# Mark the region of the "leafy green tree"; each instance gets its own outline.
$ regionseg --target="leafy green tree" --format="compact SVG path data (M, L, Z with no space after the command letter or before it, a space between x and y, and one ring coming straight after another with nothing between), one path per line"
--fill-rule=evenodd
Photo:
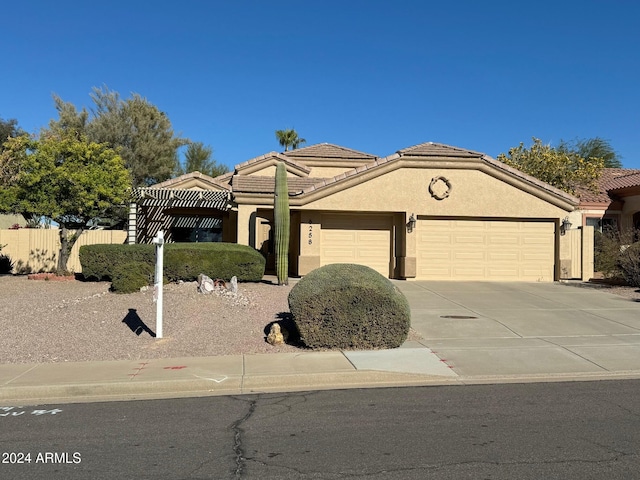
M307 141L303 138L299 137L297 132L293 129L286 129L282 130L276 130L275 135L280 145L285 148L286 152L289 148L294 149L298 149L299 145Z
M225 174L229 171L225 165L219 164L212 157L213 150L210 146L206 146L201 142L191 142L188 145L185 155L185 166L178 169L178 174L190 173L191 172L198 171L209 176L214 177Z
M577 139L571 142L561 141L558 147L560 151L577 153L581 157L588 161L599 158L604 159L604 168L622 168L621 158L608 141L599 137L587 139Z
M18 121L15 119L3 120L5 119L0 118L0 152L4 149L3 147L4 143L8 138L22 135L26 133L18 125Z
M534 137L532 147L526 148L522 142L518 147L511 148L506 155L502 153L496 158L506 164L543 181L553 186L569 193L574 194L578 186L583 186L594 189L604 166L604 160L600 158L592 158L588 161L575 152L562 150L543 144L541 140Z
M59 136L51 134L42 136L37 140L26 135L9 139L5 144L6 148L0 155L0 212L20 213L28 217L48 217L58 223L61 246L58 258L57 273L64 273L71 249L90 221L103 215L115 206L125 204L130 197L131 179L122 159L115 151L106 145L89 141L86 137L74 135Z
M178 167L178 159L177 152L180 147L187 144L188 140L175 135L167 115L138 94L133 94L128 100L122 100L119 94L105 87L94 88L90 96L96 106L89 112L85 109L78 111L74 105L54 96L59 119L49 123L49 131L55 134L67 134L74 131L76 135L86 135L89 140L98 143L106 143L120 154L131 174L134 187L146 186L163 181L171 177Z

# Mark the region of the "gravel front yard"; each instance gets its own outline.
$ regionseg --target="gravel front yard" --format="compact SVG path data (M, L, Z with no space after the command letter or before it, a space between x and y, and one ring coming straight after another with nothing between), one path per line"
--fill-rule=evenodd
M301 351L292 345L272 346L265 342L264 328L272 322L280 320L279 313L288 313L287 296L292 286L279 286L267 283L240 283L236 298L214 294L198 294L196 282L164 285L164 306L163 339L154 338L145 330L138 336L128 325L138 317L150 330L155 331L156 306L153 300L153 290L131 294L116 294L109 292L110 282L55 281L29 280L24 276L0 276L0 364L104 360L141 359Z

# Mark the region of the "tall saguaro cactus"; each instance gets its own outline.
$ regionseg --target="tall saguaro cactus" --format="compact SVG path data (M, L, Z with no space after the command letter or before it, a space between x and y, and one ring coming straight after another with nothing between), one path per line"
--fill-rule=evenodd
M288 261L290 230L290 216L287 179L287 172L284 163L278 162L276 169L275 184L274 207L274 237L276 260L276 272L279 285L288 285Z

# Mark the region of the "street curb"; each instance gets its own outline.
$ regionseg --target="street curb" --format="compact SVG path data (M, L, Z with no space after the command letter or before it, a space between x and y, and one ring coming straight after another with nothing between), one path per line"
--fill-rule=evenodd
M448 377L422 374L414 374L368 370L350 372L276 375L230 376L223 382L211 381L204 379L187 379L163 381L109 382L103 383L0 387L0 403L7 404L33 405L47 403L76 403L156 399L273 393L325 390L338 390L358 388L393 388L427 386L454 386L520 383L571 382L640 379L640 371L632 371L609 373L589 373Z
M78 403L104 401L118 401L138 399L152 399L272 393L281 393L299 391L342 389L442 385L460 384L457 378L375 371L356 371L352 372L305 374L240 376L229 376L226 383L217 383L206 380L193 379L162 381L110 382L103 383L24 386L0 386L0 402L5 403L31 404L50 403Z

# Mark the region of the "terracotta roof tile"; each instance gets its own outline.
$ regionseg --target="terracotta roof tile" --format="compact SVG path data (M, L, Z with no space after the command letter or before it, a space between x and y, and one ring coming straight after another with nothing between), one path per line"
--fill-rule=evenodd
M584 187L578 187L576 194L582 203L610 203L612 200L608 193L608 190L619 188L618 186L619 179L640 173L640 170L620 168L604 168L597 184L597 192Z
M275 178L272 176L251 176L235 175L232 180L232 191L235 193L273 193L275 188ZM287 180L289 194L295 193L314 185L325 181L320 178L296 177L288 177Z
M376 158L376 155L369 154L329 143L321 143L281 153L289 157L304 159L317 158L354 160L372 160Z
M494 166L541 188L572 203L577 203L577 198L544 182L524 173L482 153L436 143L428 142L404 149L400 150L395 154L382 158L377 158L372 162L354 169L357 174L377 168L384 164L396 161L406 155L414 156L427 156L465 158L479 158L485 162ZM351 176L345 173L326 180L325 185L319 184L315 184L306 188L300 193L305 194L322 187L327 186L346 179Z
M640 171L635 171L635 172L624 175L619 176L614 178L607 182L604 186L608 191L616 190L629 187L633 187L640 186Z
M283 155L276 152L271 152L259 156L241 163L235 166L235 170L238 171L243 169L256 163L274 158L298 169L308 174L311 170L306 166L302 164L297 162L293 159Z
M198 178L202 180L206 183L209 183L217 186L223 189L228 190L230 189L228 183L227 185L224 181L220 181L220 179L228 174L214 178L197 171L182 175L148 187L154 189L164 189L173 187L177 184L190 179L194 178Z
M430 142L420 144L399 150L397 154L406 155L435 156L471 157L484 157L483 153L473 151L438 143Z

